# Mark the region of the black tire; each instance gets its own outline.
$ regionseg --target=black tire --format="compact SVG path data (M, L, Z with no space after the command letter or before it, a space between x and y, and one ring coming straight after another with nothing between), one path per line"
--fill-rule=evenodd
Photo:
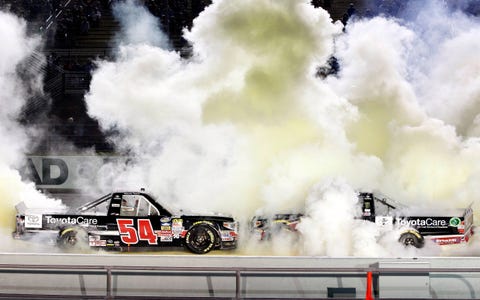
M80 250L88 248L88 237L87 233L83 230L78 228L68 228L61 231L58 238L57 243L60 248L67 250L71 250L76 249Z
M207 253L212 250L215 246L217 242L217 235L214 229L210 226L205 224L196 225L191 228L187 233L185 237L185 244L188 249L192 252L198 254L203 254Z
M405 232L407 233L404 233L400 236L399 241L401 243L405 246L408 247L413 246L417 248L422 248L424 245L424 241L422 237L420 236L419 238L416 234L409 232Z

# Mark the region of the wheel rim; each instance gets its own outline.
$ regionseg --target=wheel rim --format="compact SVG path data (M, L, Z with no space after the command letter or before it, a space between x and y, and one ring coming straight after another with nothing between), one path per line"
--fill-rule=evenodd
M192 228L187 240L187 244L189 248L193 251L197 253L205 253L212 249L214 245L215 241L215 234L211 229L204 226L197 226L199 227Z
M192 242L195 246L197 248L202 249L209 245L212 241L208 230L204 228L198 228L193 236Z
M413 237L407 237L404 242L404 244L408 246L409 245L415 245L415 242Z
M77 243L78 239L77 240L76 234L71 234L73 235L68 236L66 240L66 244L70 245L68 246L73 246Z

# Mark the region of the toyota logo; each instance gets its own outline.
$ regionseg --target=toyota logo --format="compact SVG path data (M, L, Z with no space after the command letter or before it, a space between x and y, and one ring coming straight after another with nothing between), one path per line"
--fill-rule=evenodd
M27 221L32 223L36 223L39 222L39 216L31 215L27 216L25 217L27 217Z

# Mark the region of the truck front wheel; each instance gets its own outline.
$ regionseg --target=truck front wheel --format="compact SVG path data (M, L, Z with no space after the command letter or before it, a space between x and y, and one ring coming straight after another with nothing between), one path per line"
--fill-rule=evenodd
M421 248L424 246L424 242L422 237L415 234L411 232L405 232L400 236L399 241L401 243L405 246L410 247L408 246L413 246L417 248Z
M199 254L204 254L208 252L213 249L217 241L217 236L214 230L210 226L203 224L199 225L194 225L187 233L185 237L185 243L188 249L193 252Z

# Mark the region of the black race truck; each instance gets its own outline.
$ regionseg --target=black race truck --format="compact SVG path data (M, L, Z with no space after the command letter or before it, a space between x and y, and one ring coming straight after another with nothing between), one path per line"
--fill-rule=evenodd
M440 245L467 243L473 234L473 211L470 207L453 211L446 211L442 210L438 211L432 210L427 213L418 214L414 213L410 215L407 211L415 211L384 197L378 197L373 193L367 193L363 192L358 194L358 202L361 207L361 219L368 221L373 222L384 231L390 231L394 229L399 229L399 242L407 246L423 247L425 239L429 239ZM252 220L251 226L253 234L260 240L268 239L271 235L280 230L297 231L296 227L304 215L303 213L298 213L290 214L276 214L271 217L261 216L255 216Z
M232 217L217 215L206 215L186 214L180 211L175 211L161 204L150 195L143 191L137 192L116 192L107 194L76 209L69 211L51 211L27 208L23 202L17 205L16 228L12 236L17 239L27 239L33 236L43 234L53 235L57 244L64 248L71 248L85 245L92 248L111 249L126 251L144 247L166 248L175 247L184 247L197 254L202 254L214 249L231 249L236 248L238 236L238 223Z

